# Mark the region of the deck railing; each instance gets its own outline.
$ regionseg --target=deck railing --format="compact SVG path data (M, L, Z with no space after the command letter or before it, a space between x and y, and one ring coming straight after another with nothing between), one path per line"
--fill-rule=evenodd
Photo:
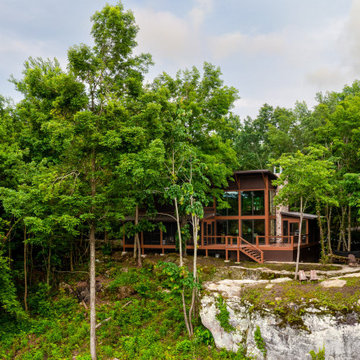
M299 235L291 235L289 236L257 236L256 239L256 246L261 246L282 247L287 247L292 248L298 243L299 239ZM308 234L303 234L301 237L301 244L308 244L309 242L309 238Z

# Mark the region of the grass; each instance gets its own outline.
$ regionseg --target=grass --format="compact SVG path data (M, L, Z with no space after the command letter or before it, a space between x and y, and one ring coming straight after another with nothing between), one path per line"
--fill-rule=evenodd
M311 283L303 284L297 281L291 281L281 284L277 284L270 289L266 289L265 285L261 285L244 288L242 295L242 302L249 307L249 311L258 311L263 312L269 310L278 316L280 326L290 325L305 329L302 317L310 307L317 309L319 313L328 314L333 314L337 316L338 321L346 321L346 314L354 312L360 312L360 304L358 301L360 297L360 278L353 278L346 278L347 284L341 288L323 288L317 283Z

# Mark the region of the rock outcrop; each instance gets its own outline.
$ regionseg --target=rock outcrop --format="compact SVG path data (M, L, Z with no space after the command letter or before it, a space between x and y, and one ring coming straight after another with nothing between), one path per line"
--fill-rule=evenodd
M331 314L320 310L310 305L302 316L303 326L299 327L280 324L279 317L267 309L255 310L248 304L244 303L241 298L241 287L250 286L259 282L244 280L224 280L216 283L205 283L206 295L202 297L200 314L202 322L211 332L218 348L224 348L236 352L241 347L247 349L247 353L252 355L259 359L265 359L264 355L255 339L254 334L258 326L266 348L266 360L311 359L310 353L311 349L316 353L324 347L327 360L360 359L360 330L359 317L357 313L337 314ZM222 328L217 317L220 311L217 304L217 300L220 295L225 299L229 316L229 325L235 330L227 332ZM291 279L278 279L265 282L272 287L273 282L287 281Z

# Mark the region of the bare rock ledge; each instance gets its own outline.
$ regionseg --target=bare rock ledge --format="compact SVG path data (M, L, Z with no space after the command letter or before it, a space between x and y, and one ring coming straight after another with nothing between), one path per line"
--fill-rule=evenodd
M257 348L254 336L255 331L258 325L267 350L266 360L285 360L292 359L297 360L311 359L309 352L312 350L316 352L325 347L326 360L353 360L360 359L360 327L358 314L348 314L346 319L340 320L337 316L323 313L317 309L309 307L302 317L306 330L289 326L279 326L279 319L269 311L249 311L250 306L241 302L240 295L242 286L249 286L257 281L251 280L225 280L215 283L205 283L206 295L202 297L200 314L203 325L211 331L217 347L222 348L236 352L239 348L240 344L247 349L247 354L252 355L259 359L264 359L262 352ZM236 329L227 333L221 326L216 316L220 312L216 304L219 293L225 298L229 315L229 324ZM259 281L271 284L271 281L261 280Z

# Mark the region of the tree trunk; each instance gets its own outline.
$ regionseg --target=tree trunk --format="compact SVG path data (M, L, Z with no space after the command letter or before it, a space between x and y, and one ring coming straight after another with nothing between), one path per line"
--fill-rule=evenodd
M96 271L95 264L96 266L95 240L96 242L95 234L96 232L95 221L96 220L92 219L90 225L90 237L89 241L90 251L90 346L91 360L97 360L96 349L96 286L95 279ZM92 199L94 200L96 193L96 184L95 173L96 167L95 152L93 149L91 159L91 168L92 172L90 182ZM91 208L92 213L96 212L93 204Z
M197 257L198 239L199 223L199 219L198 217L195 213L193 216L192 214L193 236L194 249L193 266L193 274L194 282L196 285L198 281L197 270ZM190 336L192 337L193 335L193 328L192 321L197 295L197 289L198 288L194 287L192 293L191 304L190 306L188 319L189 319ZM194 200L195 199L191 198L191 205L193 205Z
M332 254L331 235L331 222L332 208L328 206L326 208L327 227L327 238L328 250L330 254L331 256Z
M180 228L183 228L187 223L187 219L184 215L183 217L182 215L180 223ZM183 240L183 239L182 237L183 244L183 257L186 256L187 256L187 246L186 241Z
M135 259L137 255L137 263L138 267L142 267L141 252L141 248L139 236L139 231L138 233L137 227L139 223L139 210L138 205L136 205L135 212L135 222L136 232L134 238L134 257ZM136 251L137 248L137 253Z
M26 231L26 225L24 225L24 307L26 312L28 311L27 298L27 291L28 293L27 284L27 245L26 236L27 238Z
M92 360L96 360L96 307L95 309L96 303L96 296L95 273L95 225L92 223L90 226L90 351Z
M300 201L300 218L299 231L299 235L297 249L296 265L295 274L295 281L298 277L298 275L300 256L300 248L302 237L302 228L303 214L304 208L303 203L303 199L301 196Z
M351 251L351 206L349 206L348 209L348 243L347 248L348 246L348 251Z
M180 259L179 263L181 268L183 265L183 256L182 239L181 230L179 213L178 208L177 198L175 196L174 202L175 206L176 218L177 227L179 243L179 255Z
M340 237L338 245L339 251L341 248L341 244L343 248L343 251L348 251L347 248L346 237L345 232L346 234L345 224L346 212L346 208L347 207L343 206L341 208L340 228Z
M317 201L316 208L316 209L318 224L320 232L321 253L321 257L322 261L324 261L326 256L325 243L323 228L321 218L320 205Z

